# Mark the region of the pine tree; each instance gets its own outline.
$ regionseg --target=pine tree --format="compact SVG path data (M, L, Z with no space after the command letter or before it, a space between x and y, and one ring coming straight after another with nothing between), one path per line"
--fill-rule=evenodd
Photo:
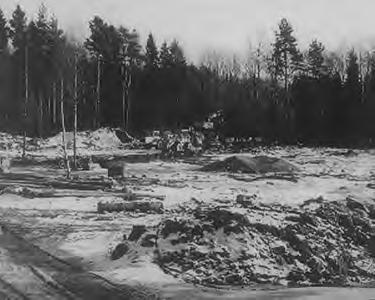
M131 64L134 65L140 65L142 60L142 54L141 56L142 47L140 44L139 39L139 35L137 31L135 30L130 31L126 28L122 26L120 26L118 30L120 34L123 48L126 47L126 56L131 60Z
M347 92L353 100L355 99L359 100L361 91L360 74L360 70L358 62L358 57L354 51L355 50L351 50L348 55L347 62L346 75L346 79L344 85L345 88Z
M286 91L288 91L289 83L293 75L296 71L300 69L301 65L302 57L297 47L297 43L296 39L293 34L293 29L287 20L288 19L283 18L279 24L279 28L278 32L275 32L276 40L273 46L273 53L272 58L275 70L275 75L283 79L284 83L284 87Z
M122 44L123 39L121 34L118 29L111 25L105 22L99 17L95 16L89 23L90 32L90 36L85 42L85 46L93 56L97 57L101 56L105 62L114 63L118 61L120 55Z
M25 40L26 36L25 36L27 25L27 21L25 12L24 12L20 6L21 5L17 5L17 6L14 12L13 12L11 20L9 21L10 25L10 37L12 41L12 44L16 52L17 51L24 51L25 44Z
M177 66L184 66L186 65L186 61L183 50L180 46L177 40L174 39L171 44L170 47L170 51L173 64Z
M12 84L17 110L19 111L23 111L23 119L22 126L25 131L25 135L27 129L29 133L30 125L28 122L27 106L28 100L28 61L27 57L28 50L26 46L27 42L26 38L27 24L27 20L24 12L18 4L9 22L10 27L9 34L14 51L13 55L13 65L14 67Z
M155 43L155 41L152 34L150 33L147 40L146 47L145 59L146 67L151 69L155 69L158 67L159 63L159 55L157 47Z
M325 72L324 62L324 58L323 54L325 49L322 43L318 42L317 40L313 40L310 45L309 48L307 55L307 60L309 73L315 78L320 78Z
M8 45L9 35L9 29L7 25L7 21L4 15L2 10L0 8L0 53L7 49Z
M164 41L161 46L160 51L160 67L163 68L167 68L171 66L172 66L173 62L172 55L169 47L166 41Z

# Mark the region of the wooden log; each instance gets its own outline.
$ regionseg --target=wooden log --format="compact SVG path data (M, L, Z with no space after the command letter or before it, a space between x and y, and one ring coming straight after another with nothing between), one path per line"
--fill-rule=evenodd
M162 202L158 201L134 201L130 202L99 202L97 205L97 209L98 213L111 212L117 212L126 211L130 212L139 211L145 213L153 213L151 212L158 213L162 213L164 208Z

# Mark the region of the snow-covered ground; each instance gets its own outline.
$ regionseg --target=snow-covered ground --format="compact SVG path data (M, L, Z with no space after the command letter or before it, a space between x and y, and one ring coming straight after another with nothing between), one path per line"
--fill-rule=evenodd
M129 236L134 225L145 225L151 233L171 219L186 217L198 207L222 207L240 212L250 218L250 222L269 224L276 227L285 222L268 209L300 210L302 205L312 199L325 202L344 202L348 197L366 205L375 205L375 151L320 148L277 147L275 148L252 148L249 155L265 155L285 159L299 168L292 178L265 176L261 174L239 174L207 172L200 171L201 167L213 161L225 158L232 154L213 154L191 159L170 161L153 160L147 163L127 163L127 177L115 183L137 194L147 195L147 199L164 197L164 214L127 212L98 214L96 208L99 201L123 201L120 195L100 188L84 191L77 188L48 188L41 183L48 181L64 181L64 170L46 166L24 165L11 168L10 173L0 175L3 184L27 187L35 193L27 198L20 192L1 193L0 198L0 210L2 221L28 240L60 258L80 263L89 270L117 283L145 284L159 289L166 295L183 299L183 291L193 299L243 299L321 299L350 299L339 297L353 295L357 298L368 295L368 290L323 290L291 290L276 292L246 292L224 290L220 292L203 288L195 288L183 281L186 277L162 269L155 261L154 248L141 247L141 241L130 243L128 252L118 260L111 260L110 255L117 245L124 241L124 235ZM143 150L125 150L109 132L98 132L105 138L97 137L98 133L79 134L83 138L78 144L79 155L115 155L146 154ZM61 156L60 135L37 143L28 149L30 157L42 157L48 160ZM238 208L237 195L243 195L251 198L252 205L266 208L248 213L246 209ZM21 154L19 138L17 146L9 146L12 137L8 136L0 155L16 157ZM105 173L98 171L81 171L74 174L83 180L101 180ZM228 238L228 243L236 241ZM92 145L87 140L94 141Z

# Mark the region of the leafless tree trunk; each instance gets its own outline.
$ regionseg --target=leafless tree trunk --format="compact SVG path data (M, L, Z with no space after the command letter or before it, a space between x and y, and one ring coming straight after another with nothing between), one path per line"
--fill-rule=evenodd
M96 115L95 118L96 118L95 123L95 127L100 127L100 101L101 103L100 98L101 80L101 58L99 54L97 64L97 83L96 92L97 96L95 110Z
M64 154L64 160L66 171L66 175L68 179L70 178L71 174L71 172L69 160L67 152L67 148L65 138L66 133L65 126L64 107L64 81L62 77L60 83L61 88L60 105L61 116L62 136L62 146Z
M129 90L131 85L132 79L131 74L128 69L127 71L125 68L124 73L122 96L122 106L123 126L124 130L127 131L129 130L129 123L130 107L130 103Z
M75 55L74 75L74 130L73 149L73 157L74 169L77 169L77 148L76 144L77 128L77 118L78 94L78 79L77 60L77 55Z
M57 100L56 102L57 98L56 87L56 82L53 82L53 102L52 104L53 108L52 106L53 114L53 123L55 126L56 122L56 106Z
M123 129L126 130L126 80L125 77L126 79L125 71L126 73L125 66L123 66L122 74L123 78L122 89L122 117Z
M131 103L129 95L129 90L131 85L132 79L130 72L129 72L127 81L126 94L127 103L126 112L126 119L125 130L128 131L129 131L129 122Z
M39 119L39 137L42 137L43 135L43 97L41 91L38 95L38 101Z
M286 51L284 51L284 60L285 64L284 71L284 88L286 93L288 93L288 83L289 79L288 68L289 67L288 62L288 55Z
M25 91L24 110L24 120L25 124L24 124L23 143L23 152L22 156L25 157L26 155L26 135L27 115L27 107L29 95L28 90L29 92L29 85L28 62L28 48L26 45L25 50Z

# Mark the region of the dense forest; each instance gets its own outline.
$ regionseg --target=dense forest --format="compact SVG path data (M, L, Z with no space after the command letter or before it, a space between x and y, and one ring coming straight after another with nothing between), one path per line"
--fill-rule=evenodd
M29 136L45 136L61 130L61 109L63 109L66 127L71 130L76 118L79 129L91 129L103 126L123 127L132 134L138 134L155 129L176 129L189 127L204 120L213 112L222 111L224 120L219 133L224 136L245 137L262 137L270 141L293 143L343 145L371 145L375 136L375 51L360 52L353 49L341 54L328 51L318 40L313 40L307 50L301 50L294 35L293 26L285 19L280 20L274 35L274 41L269 45L260 44L249 50L246 59L222 56L215 53L207 53L199 64L189 63L178 41L157 43L153 35L149 34L145 48L141 45L139 35L136 30L110 24L98 16L93 17L89 23L90 34L84 42L73 41L59 26L58 20L48 14L46 7L41 6L36 18L29 20L21 7L17 6L8 21L0 9L0 130L21 133L25 131Z

